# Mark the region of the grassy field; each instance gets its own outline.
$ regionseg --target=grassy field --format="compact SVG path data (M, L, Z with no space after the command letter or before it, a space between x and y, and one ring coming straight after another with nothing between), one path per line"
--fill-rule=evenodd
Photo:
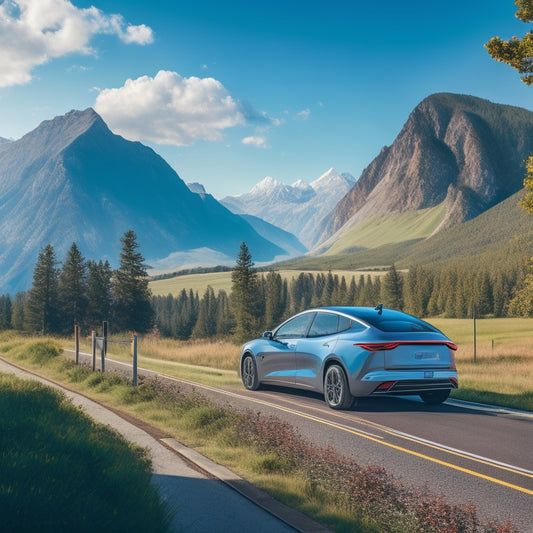
M138 530L164 533L168 528L168 515L154 486L150 485L151 461L145 450L128 443L119 434L107 427L95 423L60 393L33 381L26 381L0 373L0 447L2 454L0 465L0 510L3 531L92 531L97 523L100 531L124 532ZM28 358L37 364L45 365L48 359L57 357L60 351L52 342L26 345Z
M429 320L451 338L458 346L456 361L459 375L460 389L451 395L455 398L516 408L533 411L533 319L485 319L476 321L476 358L474 362L474 320L445 319Z
M184 289L188 291L190 289L202 296L209 285L217 292L222 289L229 293L231 292L231 272L214 272L216 273L195 274L173 277L173 278L151 281L149 285L153 295L158 296L166 296L169 294L176 296ZM332 270L332 274L336 274L340 277L344 275L348 284L353 275L357 282L360 275L364 275L381 276L386 274L386 271L350 270ZM293 278L297 278L301 272L307 272L311 273L315 276L320 273L325 274L321 271L281 270L279 272L283 279L290 281Z

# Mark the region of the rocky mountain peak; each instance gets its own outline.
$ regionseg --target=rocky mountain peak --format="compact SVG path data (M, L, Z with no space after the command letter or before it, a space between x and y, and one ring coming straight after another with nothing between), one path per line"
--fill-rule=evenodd
M413 111L392 145L384 148L364 171L352 189L337 206L327 221L320 241L332 238L339 231L345 231L369 216L378 214L399 213L432 207L445 203L446 213L438 230L471 219L522 188L524 172L523 160L533 151L533 112L495 103L471 96L441 93L425 98Z

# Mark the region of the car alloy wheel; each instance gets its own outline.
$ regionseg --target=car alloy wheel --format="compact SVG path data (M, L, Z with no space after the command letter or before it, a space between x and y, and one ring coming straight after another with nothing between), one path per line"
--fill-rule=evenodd
M324 392L325 400L328 406L334 409L340 410L349 409L353 403L354 399L349 392L347 380L343 369L337 365L331 365L326 372L324 382Z
M245 387L249 390L257 390L259 387L256 365L255 361L251 355L247 355L243 360L242 369L242 380Z

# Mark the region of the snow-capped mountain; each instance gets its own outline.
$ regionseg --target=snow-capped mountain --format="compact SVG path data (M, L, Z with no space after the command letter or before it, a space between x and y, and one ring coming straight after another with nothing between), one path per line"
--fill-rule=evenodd
M249 192L236 196L227 196L220 202L236 214L249 214L263 219L297 236L304 245L311 248L317 241L321 220L330 214L337 204L353 186L355 182L354 177L347 173L340 174L332 168L309 184L302 180L297 181L290 186L271 177L266 177L254 186Z

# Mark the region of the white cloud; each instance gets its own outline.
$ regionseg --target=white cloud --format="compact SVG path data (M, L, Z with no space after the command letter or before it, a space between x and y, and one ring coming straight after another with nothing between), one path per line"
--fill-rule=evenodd
M221 130L235 126L245 124L246 120L239 102L233 99L221 83L214 78L182 77L177 72L159 71L155 77L143 76L134 80L128 79L122 87L102 90L98 96L94 107L113 131L129 139L150 141L162 144L189 145L199 140L207 140L212 141L222 139Z
M248 145L253 145L260 148L266 148L267 146L266 140L265 137L259 136L251 136L243 138L241 142Z
M125 43L148 44L153 41L152 30L145 25L133 26L126 23L121 15L107 15L95 7L80 9L67 0L4 0L0 5L0 87L22 84L31 80L33 69L53 59L72 53L90 54L94 52L90 45L91 38L97 34L115 34Z
M298 117L302 119L303 120L307 120L309 117L311 112L309 108L306 109L301 111L297 113Z

